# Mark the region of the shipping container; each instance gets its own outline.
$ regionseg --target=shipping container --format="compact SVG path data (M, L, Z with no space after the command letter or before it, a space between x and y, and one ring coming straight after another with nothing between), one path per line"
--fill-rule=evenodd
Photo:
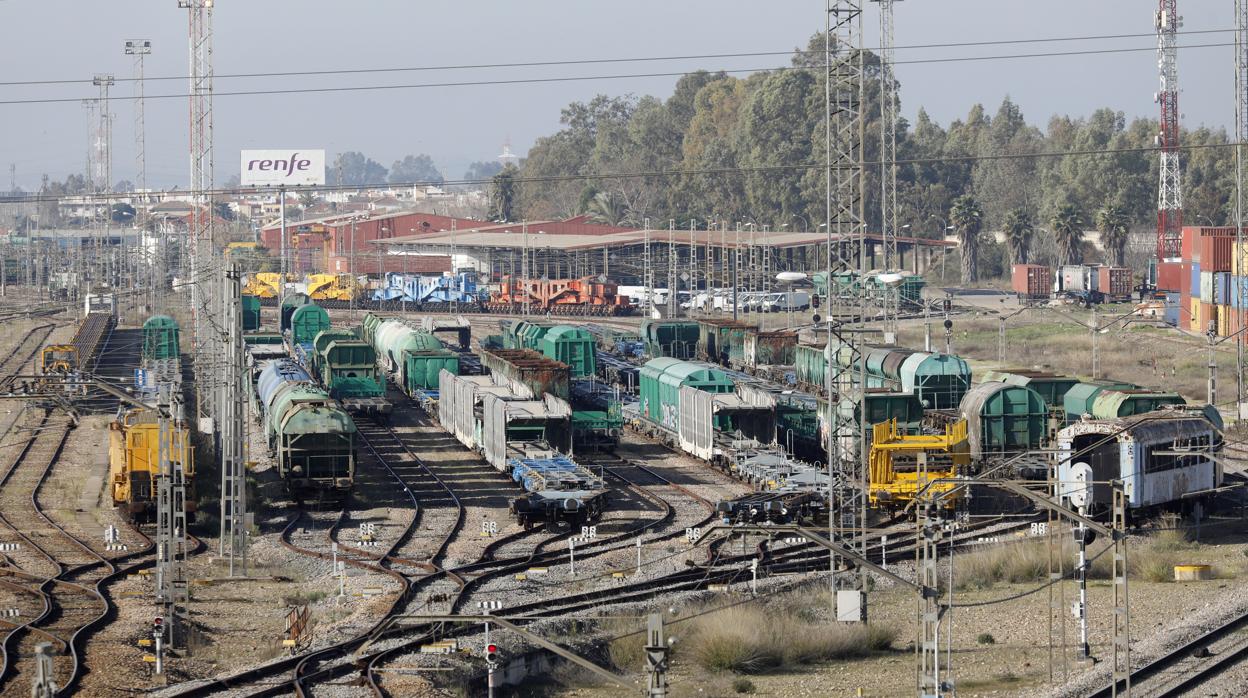
M1228 337L1232 334L1231 325L1233 312L1229 305L1217 305L1217 316L1218 336L1223 337Z
M1198 332L1202 332L1201 313L1201 304L1199 298L1190 298L1190 314L1187 326L1190 331Z
M1166 304L1164 310L1163 319L1166 324L1177 327L1179 323L1180 315L1180 294L1177 292L1166 292Z
M1156 285L1158 290L1167 291L1182 291L1185 284L1181 280L1183 276L1187 274L1184 264L1172 262L1163 262L1156 264L1157 276Z
M1193 262L1190 266L1190 286L1189 295L1193 298L1202 298L1202 276L1200 264Z
M1129 300L1133 294L1134 288L1133 275L1131 269L1123 267L1102 266L1097 269L1099 276L1098 289L1108 300Z
M1203 333L1213 330L1216 334L1218 318L1217 306L1213 304L1200 301L1201 322L1196 331Z
M1210 303L1215 302L1214 279L1214 272L1205 271L1202 264L1199 280L1199 292L1192 294L1196 297L1200 298L1203 302Z
M1025 264L1014 264L1011 271L1012 289L1018 296L1020 300L1031 299L1048 298L1052 293L1053 272L1049 267L1041 265Z
M1213 289L1212 302L1217 305L1229 305L1231 292L1231 274L1228 272L1214 272L1213 277Z
M241 300L242 326L243 332L254 332L260 329L261 325L261 302L259 297L254 295L242 295Z
M1231 264L1231 273L1239 275L1248 276L1248 255L1248 238L1243 241L1234 243Z
M1201 237L1198 244L1200 255L1199 260L1201 264L1202 270L1209 272L1230 272L1232 268L1232 260L1235 238L1226 236L1215 236L1213 237Z
M1086 265L1064 265L1057 268L1054 281L1054 291L1060 293L1082 293L1095 291L1099 280L1098 276L1092 272L1092 268Z

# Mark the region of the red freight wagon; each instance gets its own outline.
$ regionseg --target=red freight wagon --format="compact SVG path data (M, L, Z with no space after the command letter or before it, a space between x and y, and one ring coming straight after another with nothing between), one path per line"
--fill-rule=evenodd
M1020 300L1050 298L1052 289L1053 273L1049 267L1041 265L1025 264L1015 264L1012 268L1012 289L1018 296Z

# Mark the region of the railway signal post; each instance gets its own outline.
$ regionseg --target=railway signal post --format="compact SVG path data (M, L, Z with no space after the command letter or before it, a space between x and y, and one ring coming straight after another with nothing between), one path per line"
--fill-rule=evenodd
M662 614L654 613L648 616L647 643L645 647L647 670L649 675L647 697L652 698L666 698L668 691L666 676L668 665L668 645L664 635Z

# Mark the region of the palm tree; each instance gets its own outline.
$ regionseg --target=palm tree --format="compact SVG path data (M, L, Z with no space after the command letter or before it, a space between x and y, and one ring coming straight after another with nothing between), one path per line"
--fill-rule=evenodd
M967 285L978 281L978 268L980 240L979 236L982 226L982 211L977 201L971 195L963 195L954 201L950 211L950 221L957 231L960 245L962 282Z
M1078 264L1082 262L1082 246L1085 222L1083 213L1074 203L1066 202L1057 206L1050 222L1058 248L1059 256L1059 264L1065 265Z
M1015 208L1008 213L1004 224L1005 237L1013 264L1028 264L1030 245L1035 228L1029 211L1024 208Z
M1125 249L1128 239L1128 219L1123 208L1115 204L1109 203L1095 213L1095 224L1101 235L1102 244L1112 266L1125 266Z
M629 221L629 213L627 208L621 200L608 192L599 192L589 201L586 211L591 221L600 224L614 226L623 225Z

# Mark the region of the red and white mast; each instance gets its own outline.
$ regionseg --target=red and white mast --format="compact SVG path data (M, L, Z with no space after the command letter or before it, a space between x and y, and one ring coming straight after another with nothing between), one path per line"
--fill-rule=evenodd
M1180 115L1178 106L1177 35L1182 20L1177 13L1177 0L1160 0L1155 20L1157 30L1160 89L1155 98L1160 106L1160 126L1157 142L1160 152L1160 168L1158 198L1158 242L1157 253L1159 261L1178 261L1181 255L1182 207L1182 191L1180 179L1179 144Z

